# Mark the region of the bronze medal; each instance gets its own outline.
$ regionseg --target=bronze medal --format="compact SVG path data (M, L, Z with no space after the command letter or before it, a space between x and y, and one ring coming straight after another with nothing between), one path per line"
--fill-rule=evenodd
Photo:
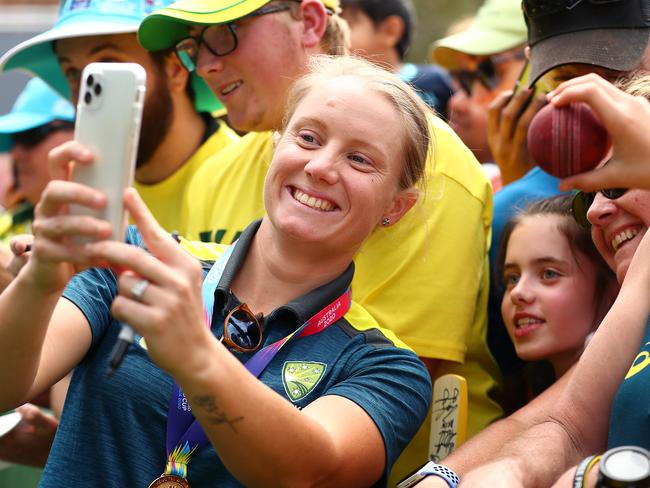
M151 483L148 488L190 488L190 486L186 479L180 477L175 475L168 474L164 474L157 478Z

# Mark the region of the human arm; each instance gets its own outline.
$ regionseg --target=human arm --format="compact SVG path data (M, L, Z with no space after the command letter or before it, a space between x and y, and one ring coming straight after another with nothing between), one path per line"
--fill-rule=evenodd
M515 466L520 473L525 474L524 480L532 486L550 486L569 466L574 465L586 455L604 451L612 401L637 352L645 330L650 310L647 291L650 286L650 268L646 265L650 255L650 239L646 233L636 252L615 303L607 314L581 358L555 406L549 413L549 419L527 430L518 441L508 444L503 450L502 459ZM504 469L503 464L480 468L468 475L465 479L477 482ZM603 369L603 365L607 365L606 374L596 374Z
M607 130L612 140L613 150L610 161L600 168L564 179L559 183L562 190L576 188L587 191L594 191L604 188L650 188L650 141L647 136L647 128L650 123L650 103L643 97L629 95L595 74L590 74L564 82L548 95L550 103L560 107L571 102L585 102L591 107Z
M8 409L23 403L46 389L72 369L90 345L90 332L84 315L68 300L59 300L65 285L79 267L89 265L80 245L75 245L71 240L72 235L83 235L95 238L105 238L110 231L109 225L91 218L71 217L67 215L67 206L73 202L99 209L105 203L106 197L95 190L61 180L49 184L35 210L33 229L35 238L30 259L9 286L0 296L0 380L4 386L0 398L0 410ZM84 153L65 151L78 146L54 150L54 163L58 154L67 162L75 156L78 161L84 161ZM65 163L59 166L58 176L66 177L69 173Z
M527 134L530 123L534 116L545 103L544 96L533 96L531 89L523 89L513 94L512 90L500 93L491 103L488 112L488 143L494 159L501 172L502 184L506 185L521 178L536 165L527 151Z
M201 303L201 272L197 262L159 227L133 193L126 199L132 216L139 227L150 254L142 250L114 242L102 242L91 245L95 258L128 269L119 278L119 294L113 303L112 311L116 318L129 323L145 338L150 358L173 376L192 406L192 410L229 472L247 486L308 486L321 482L325 486L366 486L380 478L384 469L384 445L380 431L365 410L349 399L342 389L357 378L353 376L328 389L326 395L310 403L302 410L252 376L235 356L224 347L204 324ZM133 301L129 289L141 277L151 282L140 302ZM402 352L418 368L420 378L426 379L426 373L412 353ZM420 400L421 408L418 417L423 418L429 398ZM295 463L295 453L300 453L301 463ZM387 352L382 349L377 355L384 358ZM385 390L378 388L380 398Z

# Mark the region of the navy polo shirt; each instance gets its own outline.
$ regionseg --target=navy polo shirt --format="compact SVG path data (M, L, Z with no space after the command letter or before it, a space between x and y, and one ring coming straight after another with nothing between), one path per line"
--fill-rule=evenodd
M61 422L41 483L43 487L59 486L63 480L67 486L78 487L100 484L108 486L146 486L164 471L167 410L173 384L173 379L151 361L140 337L129 351L122 365L110 379L106 377L108 357L122 325L110 315L110 305L117 292L115 275L109 270L93 269L79 274L71 282L63 294L85 313L92 331L92 345L87 355L74 371ZM337 322L318 334L290 341L280 351L260 376L260 380L300 410L323 395L337 395L350 399L364 409L377 425L385 444L387 464L383 477L375 486L385 486L388 470L425 418L431 397L431 383L426 369L415 354L389 332L382 330L364 309L353 303L349 312ZM353 264L338 278L275 310L265 318L264 346L288 335L305 321L345 292L353 277ZM247 228L237 242L215 293L213 335L221 337L224 316L238 300L230 292L230 284L240 267L260 222L256 222ZM242 486L224 467L212 446L208 445L193 455L189 465L188 480L193 488ZM186 250L205 259L207 249L213 258L204 262L205 274L225 246L184 243ZM131 227L126 238L138 246L142 237ZM244 362L251 354L235 354ZM300 452L295 452L296 462L300 463Z

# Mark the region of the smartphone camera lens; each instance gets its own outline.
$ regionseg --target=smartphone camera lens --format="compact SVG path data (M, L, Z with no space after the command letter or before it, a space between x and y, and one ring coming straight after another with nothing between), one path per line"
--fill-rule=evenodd
M84 96L84 100L86 104L90 104L92 101L92 96L90 92L88 92L90 91L86 92Z
M87 78L86 82L87 86L91 87L94 83L94 80L93 75L89 75Z
M102 90L102 86L98 83L93 88L95 95L99 96L101 94Z

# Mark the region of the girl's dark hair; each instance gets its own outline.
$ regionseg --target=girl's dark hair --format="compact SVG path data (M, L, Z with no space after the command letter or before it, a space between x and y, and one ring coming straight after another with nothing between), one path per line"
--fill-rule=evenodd
M598 252L592 241L590 230L582 227L577 223L571 214L573 195L565 194L537 201L531 203L508 221L502 232L494 268L494 285L502 293L504 288L503 279L503 271L507 249L510 237L517 226L528 217L539 215L555 215L563 218L558 225L558 229L568 240L570 249L579 267L581 262L577 259L579 254L586 258L594 266L596 278L594 293L594 303L601 304L605 299L615 275Z

